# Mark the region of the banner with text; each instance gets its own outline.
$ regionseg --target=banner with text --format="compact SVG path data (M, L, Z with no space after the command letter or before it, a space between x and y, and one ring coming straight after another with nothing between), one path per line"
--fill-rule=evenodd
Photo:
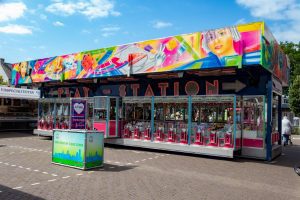
M71 102L71 129L85 129L86 123L86 104L87 104L86 100L82 99L72 99Z

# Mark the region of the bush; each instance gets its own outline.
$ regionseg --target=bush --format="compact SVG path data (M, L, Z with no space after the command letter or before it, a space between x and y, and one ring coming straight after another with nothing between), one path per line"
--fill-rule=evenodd
M293 127L293 129L292 134L295 135L300 135L300 127Z
M296 116L300 116L300 75L297 75L289 89L289 105L291 109Z

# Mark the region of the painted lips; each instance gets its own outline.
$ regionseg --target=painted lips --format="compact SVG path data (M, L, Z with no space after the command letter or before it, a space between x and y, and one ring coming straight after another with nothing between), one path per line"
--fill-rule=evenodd
M218 45L214 47L216 48L214 49L218 50L222 48L224 46L222 45Z

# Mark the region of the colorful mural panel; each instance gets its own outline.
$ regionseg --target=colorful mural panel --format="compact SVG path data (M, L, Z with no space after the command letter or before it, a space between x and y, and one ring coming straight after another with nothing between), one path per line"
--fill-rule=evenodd
M17 63L12 65L12 83L13 85L22 84L32 83L32 81L30 75L28 64L28 62L20 62L22 63Z
M288 58L280 48L279 44L277 42L272 34L266 25L264 25L264 35L262 38L262 63L263 67L264 67L270 71L273 72L274 76L275 76L281 80L282 80L283 85L286 86L288 85L289 73L289 62Z
M262 60L261 55L261 43L263 23L259 22L250 24L242 25L182 35L118 46L77 53L15 64L13 68L12 79L12 84L24 84L34 82L61 81L66 80L92 78L119 76L123 75L188 70L230 67L236 67L240 68L244 65L256 65L261 64ZM269 57L263 60L268 66ZM270 54L269 51L265 51L265 55ZM263 43L265 49L269 48ZM275 67L275 73L278 73Z

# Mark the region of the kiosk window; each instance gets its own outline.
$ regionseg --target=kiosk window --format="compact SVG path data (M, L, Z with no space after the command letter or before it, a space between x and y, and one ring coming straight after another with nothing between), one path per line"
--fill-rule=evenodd
M6 105L10 106L11 104L11 99L5 98L4 101L4 105Z
M163 107L163 104L155 104L154 117L155 120L159 120L163 121L164 120L164 116L163 109L164 111Z
M14 99L13 102L13 106L21 106L21 102L20 99Z
M106 120L107 112L106 110L95 109L95 114L94 112L95 120L95 121L99 121Z

